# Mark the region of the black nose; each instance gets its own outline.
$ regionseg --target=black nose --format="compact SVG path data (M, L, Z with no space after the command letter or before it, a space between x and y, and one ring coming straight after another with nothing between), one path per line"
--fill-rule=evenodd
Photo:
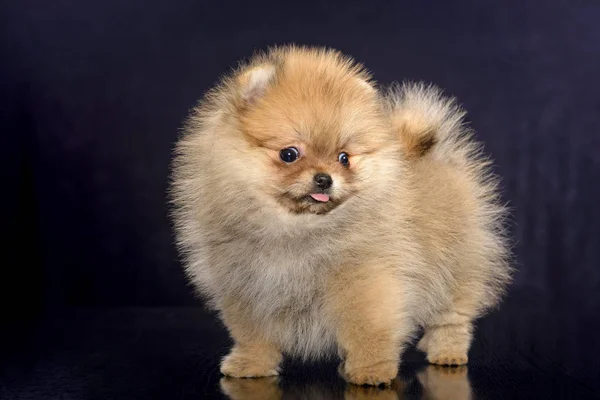
M316 184L317 187L321 189L326 189L330 188L333 182L331 176L327 174L321 173L319 173L314 176L314 180Z

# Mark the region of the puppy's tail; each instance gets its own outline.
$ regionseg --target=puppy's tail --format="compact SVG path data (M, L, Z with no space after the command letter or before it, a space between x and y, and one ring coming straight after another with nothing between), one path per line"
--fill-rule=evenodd
M446 97L437 87L420 83L407 83L400 85L392 86L386 95L387 105L393 128L397 133L402 148L408 158L415 159L425 156L435 148L444 152L453 150L458 143L468 138L464 137L469 135L469 130L464 128L463 119L466 113L456 103L455 99Z

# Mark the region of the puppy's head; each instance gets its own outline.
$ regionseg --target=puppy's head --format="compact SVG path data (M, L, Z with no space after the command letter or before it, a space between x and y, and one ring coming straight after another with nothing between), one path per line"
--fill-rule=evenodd
M395 145L376 90L369 81L369 77L359 65L335 52L331 51L296 48L274 49L268 54L256 58L233 79L236 91L235 106L238 128L248 150L254 156L253 163L261 164L260 171L249 167L248 174L260 174L259 181L247 178L254 181L258 190L292 213L326 214L355 196L369 197L381 190L385 180L382 175L386 173L395 153L389 148Z

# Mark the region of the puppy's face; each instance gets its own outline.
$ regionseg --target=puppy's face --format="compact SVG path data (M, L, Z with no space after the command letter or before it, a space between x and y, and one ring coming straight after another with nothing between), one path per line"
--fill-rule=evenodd
M379 104L376 91L362 76L331 60L291 55L277 70L271 66L260 66L248 72L241 79L242 83L250 84L250 93L240 110L240 125L245 139L266 170L258 189L292 213L326 214L354 196L369 196L369 191L380 190L379 174L384 173L386 161L382 151L391 145L390 130Z

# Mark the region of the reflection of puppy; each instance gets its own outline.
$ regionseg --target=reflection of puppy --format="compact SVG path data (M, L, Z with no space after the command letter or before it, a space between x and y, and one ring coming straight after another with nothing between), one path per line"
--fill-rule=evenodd
M422 386L424 391L423 398L433 400L469 400L473 398L471 386L468 377L467 366L452 367L436 366L429 366L417 374L418 379Z
M237 379L225 377L220 380L220 385L222 392L228 396L231 400L271 400L294 399L327 400L337 399L354 400L370 399L379 400L397 400L403 397L402 393L404 388L404 384L398 376L393 382L391 387L381 387L348 385L343 392L329 385L323 384L310 384L303 386L293 386L285 390L280 389L277 377L271 377L252 379Z
M397 374L400 352L421 325L426 332L419 345L433 364L466 364L473 320L497 302L509 277L502 226L503 209L498 205L494 180L468 131L461 125L463 112L433 89L412 85L380 94L360 65L334 51L285 47L255 57L208 94L190 118L183 137L178 144L174 169L173 196L178 244L186 260L185 267L190 279L218 312L236 343L221 365L222 373L239 378L277 375L283 352L308 359L324 356L336 348L343 361L341 374L350 382L361 384L389 383Z
M403 381L400 377L396 377L388 387L382 387L347 385L343 393L330 385L322 384L308 384L304 386L292 386L284 390L280 387L278 377L271 377L252 379L238 379L225 377L220 380L221 391L232 400L259 400L305 399L318 400L342 399L349 400L374 399L379 400L397 400L405 397L404 392L410 382ZM469 400L473 398L471 386L468 377L466 366L453 367L439 366L435 365L427 367L416 374L423 391L422 398L432 400Z
M282 399L283 394L279 386L277 377L268 377L257 379L238 379L225 377L220 380L221 391L232 400L278 400Z
M344 395L344 400L397 400L405 398L404 394L403 394L406 384L399 376L392 381L390 386L379 387L369 386L347 385Z

